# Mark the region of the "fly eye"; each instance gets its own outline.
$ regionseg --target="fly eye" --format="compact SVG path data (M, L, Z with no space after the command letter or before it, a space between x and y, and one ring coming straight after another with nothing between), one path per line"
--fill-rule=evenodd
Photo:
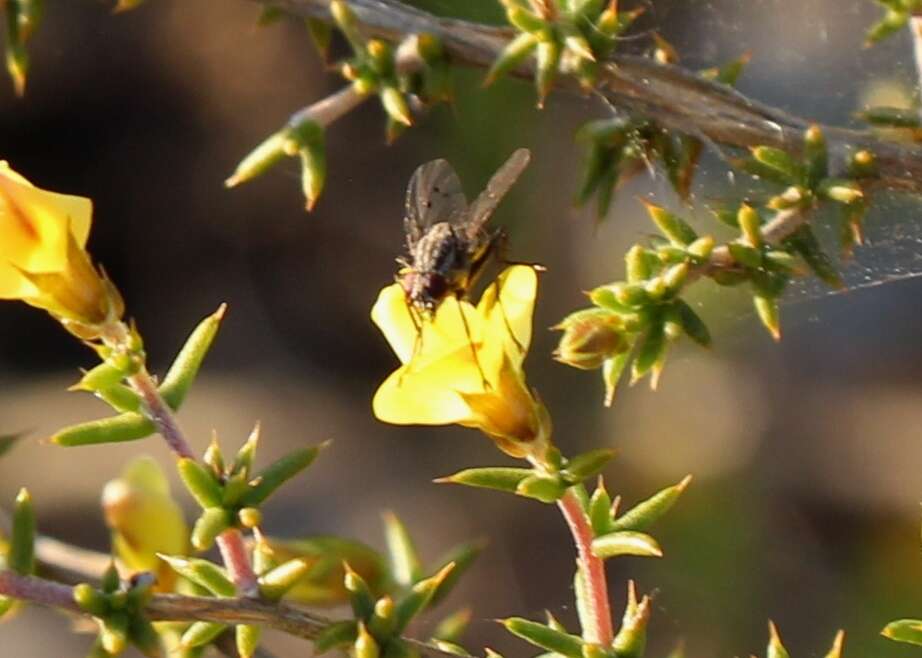
M439 275L433 275L428 279L426 288L427 292L432 298L439 299L445 294L447 288L445 278Z

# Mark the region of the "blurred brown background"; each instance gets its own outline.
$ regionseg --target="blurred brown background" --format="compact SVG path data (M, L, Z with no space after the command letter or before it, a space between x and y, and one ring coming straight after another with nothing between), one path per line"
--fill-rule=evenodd
M91 250L123 290L156 366L164 367L196 321L226 300L231 312L180 420L201 449L215 427L228 447L240 443L256 419L264 422L263 460L304 442L335 441L308 475L287 486L267 510L266 528L278 535L338 533L381 546L380 511L393 508L409 522L429 558L465 537L487 536L492 544L452 600L475 606L469 646L490 645L512 657L535 653L507 637L490 619L515 614L537 617L545 607L574 626L571 585L573 550L555 509L515 497L430 484L431 479L469 466L504 463L489 443L472 431L455 428L396 428L377 423L369 411L372 393L396 362L367 317L378 289L390 282L402 243L400 220L404 186L415 166L434 157L449 157L473 194L514 147L528 146L534 163L495 216L512 231L513 257L547 264L535 326L548 327L585 301L580 291L621 276L623 251L650 230L633 197L651 192L673 199L663 181L638 180L623 190L606 223L594 231L590 214L571 207L581 157L571 138L579 122L608 112L596 100L557 96L538 114L530 86L509 81L482 92L477 73L461 73L455 108L439 108L393 146L384 146L382 112L370 102L328 133L329 184L314 214L303 213L296 161L234 191L221 184L246 152L298 108L336 89L341 82L324 72L301 25L290 22L257 28L258 6L245 0L151 0L138 11L112 17L108 2L49 1L46 22L37 34L27 97L16 101L8 84L0 85L0 155L41 187L91 196L96 204ZM697 478L679 506L657 527L666 559L614 561L610 570L616 614L620 616L626 578L657 592L649 656L663 656L678 637L686 637L690 656L727 657L764 651L767 618L776 620L794 656L823 656L837 628L848 629L847 656L895 658L919 655L917 649L880 639L878 630L892 618L922 615L918 503L922 489L922 341L922 281L904 281L817 300L801 291L784 310L784 343L772 345L741 296L717 312L712 287L695 291L717 340L710 354L684 344L673 356L656 395L642 387L623 392L614 410L602 410L600 378L552 363L553 334L539 330L527 369L554 416L558 442L566 454L598 445L615 446L621 455L608 472L609 488L633 502L691 472ZM745 93L809 118L844 125L867 99L904 100L915 83L907 34L866 52L858 47L877 10L869 0L653 1L642 25L673 41L690 67L712 66L750 49L755 57L739 83ZM97 498L101 486L140 450L170 462L159 441L67 451L41 441L58 427L105 413L92 399L64 390L94 358L44 315L20 304L0 306L0 432L27 430L31 439L0 462L0 500L11 501L19 485L33 490L44 532L97 549L108 550ZM883 203L868 220L874 248L863 257L872 277L910 275L919 252L916 203ZM68 621L50 612L32 610L0 628L0 655L24 658L82 655L91 640L68 635ZM699 199L745 193L728 183L722 163L710 155L699 176ZM497 20L494 0L431 0L418 3L454 15ZM309 655L308 644L282 639L279 656ZM701 209L695 224L708 232L716 226ZM645 41L628 41L627 50L641 51Z

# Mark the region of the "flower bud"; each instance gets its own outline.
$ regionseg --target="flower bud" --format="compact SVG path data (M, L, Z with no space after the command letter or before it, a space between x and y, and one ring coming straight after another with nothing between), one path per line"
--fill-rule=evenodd
M594 308L592 312L586 313L571 321L565 321L564 332L554 356L557 360L573 367L586 370L599 368L607 358L625 350L628 346L622 334L622 322L618 316L605 312L596 312Z
M120 477L107 483L103 491L102 504L106 522L113 534L113 546L120 561L132 572L151 571L158 576L158 591L169 591L175 579L173 571L157 557L158 552L173 555L185 555L188 551L188 529L180 507L170 495L168 482L156 462L149 458L143 457L128 465Z

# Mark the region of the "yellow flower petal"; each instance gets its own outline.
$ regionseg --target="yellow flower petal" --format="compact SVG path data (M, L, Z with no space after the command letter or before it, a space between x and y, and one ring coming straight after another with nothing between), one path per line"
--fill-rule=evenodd
M518 353L520 358L516 360L519 366L530 345L532 333L533 312L537 294L537 273L533 267L525 265L514 265L502 272L495 283L486 290L478 306L478 311L484 316L490 332L507 337L503 347L510 355Z
M416 376L407 373L405 366L390 375L378 389L373 400L373 412L378 419L388 423L402 425L412 424L439 425L459 423L472 417L471 410L459 393L448 387L432 387L432 380L424 376Z
M382 290L372 310L371 318L381 331L401 362L405 364L411 360L419 367L442 358L447 354L478 340L481 333L482 319L468 302L460 301L453 297L446 298L440 305L433 317L428 320L421 318L414 322L404 291L399 284L394 284Z
M4 162L0 164L0 248L0 298L17 299L36 295L35 287L19 272L40 273L51 273L63 270L67 262L69 232L82 250L86 242L91 224L92 202L86 198L54 193L36 188Z

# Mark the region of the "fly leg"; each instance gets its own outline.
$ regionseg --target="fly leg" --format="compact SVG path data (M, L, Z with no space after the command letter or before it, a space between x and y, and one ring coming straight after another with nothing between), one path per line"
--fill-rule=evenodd
M416 356L421 353L423 345L423 332L424 322L412 305L408 305L407 308L412 322L416 331L413 350L409 361L398 379L398 387L402 385L403 379L410 371L410 368L414 362Z
M530 267L537 272L545 272L547 268L540 264L532 262L512 261L507 258L508 246L509 241L507 233L501 228L494 237L493 242L492 249L495 250L497 261L505 266L522 265ZM525 353L525 348L517 338L509 322L508 316L502 302L502 289L497 289L497 301L500 307L501 312L504 324L508 334L519 351Z
M481 378L483 386L485 390L490 390L492 387L487 379L480 363L467 320L460 302L458 299L457 307L461 316L462 323L465 331L474 361Z

